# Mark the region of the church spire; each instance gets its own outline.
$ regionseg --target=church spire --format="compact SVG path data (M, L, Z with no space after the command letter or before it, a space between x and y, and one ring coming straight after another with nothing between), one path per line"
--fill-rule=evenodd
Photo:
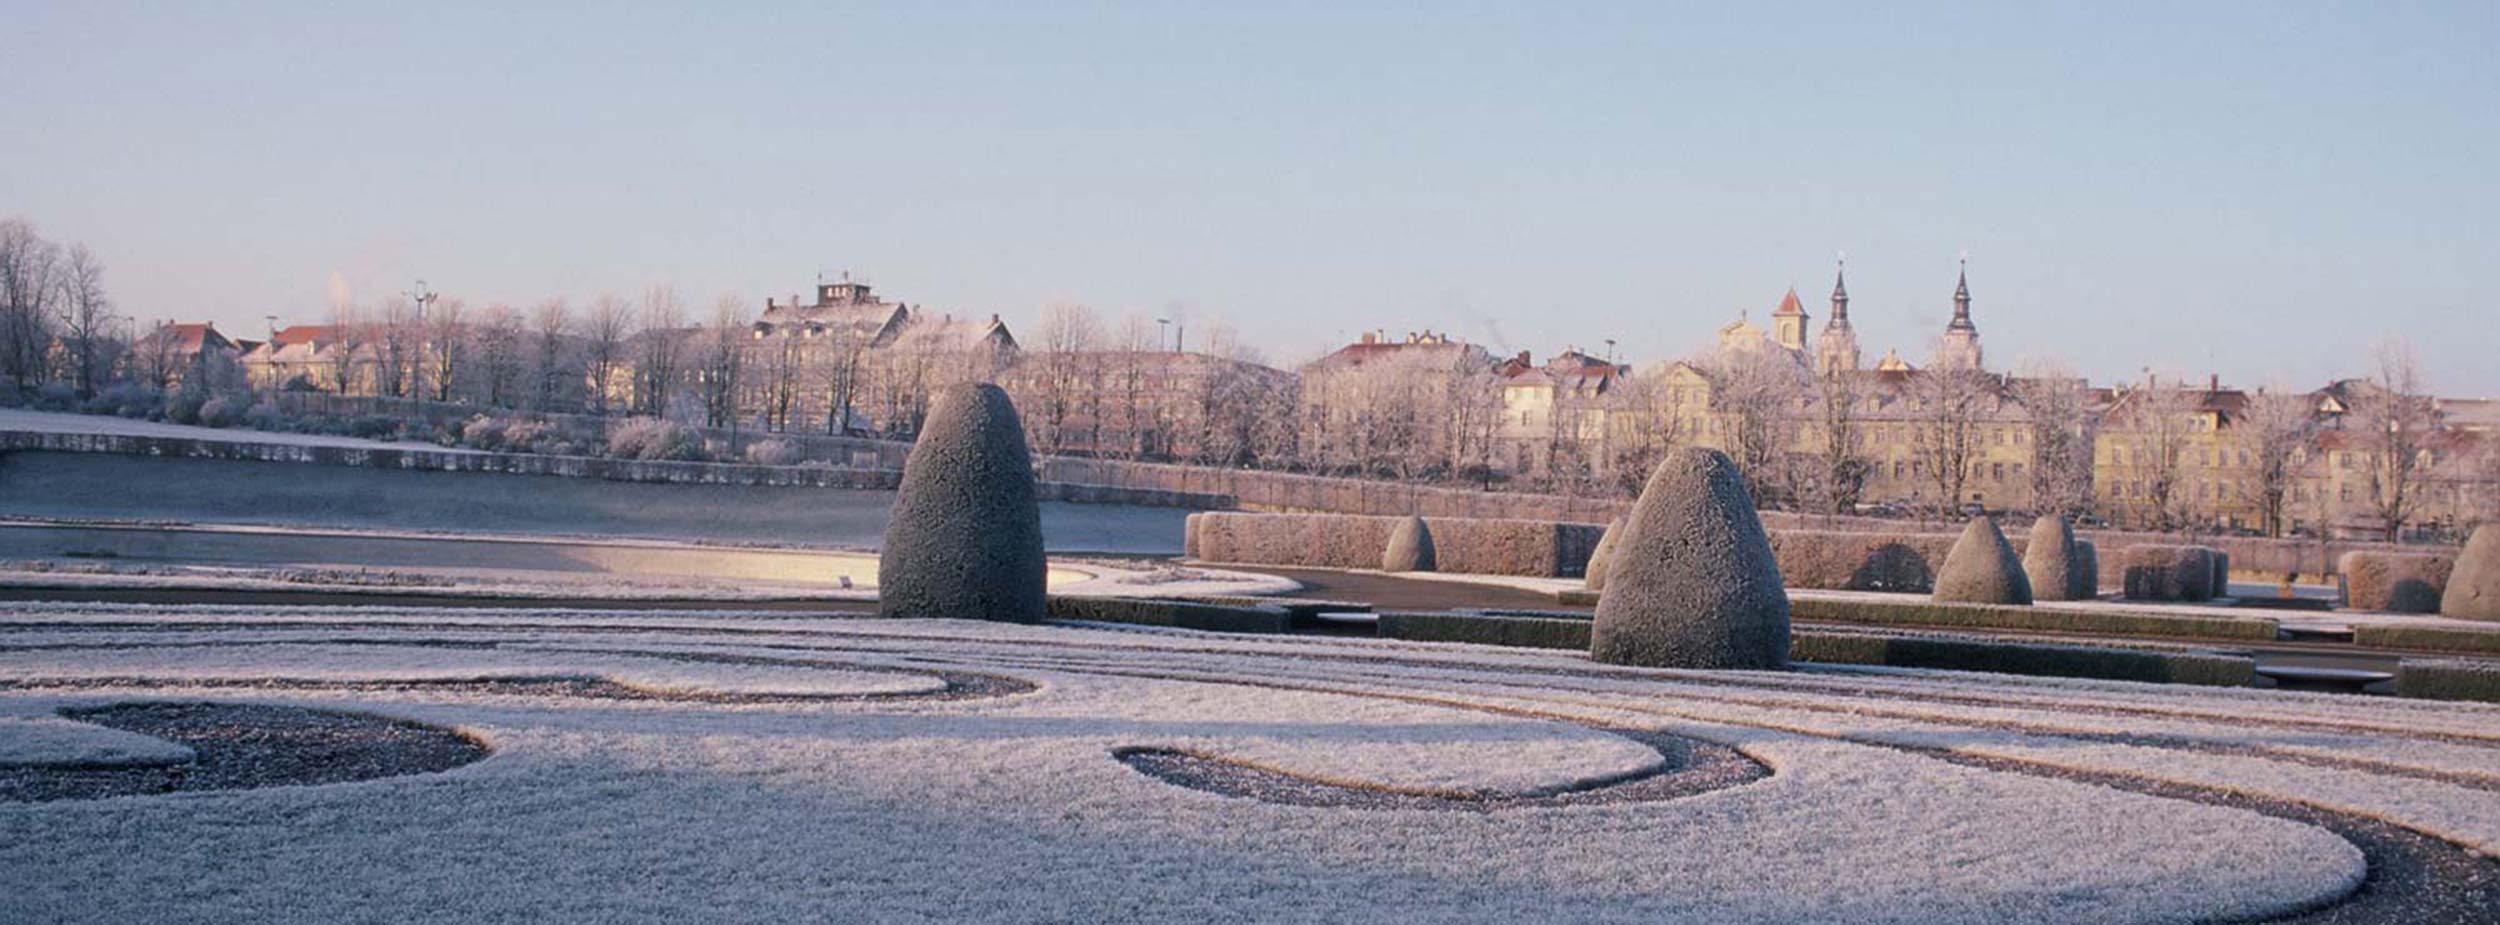
M1850 326L1847 315L1849 297L1845 285L1845 257L1838 261L1834 289L1831 296L1831 312L1826 328L1837 327L1845 329Z
M1962 257L1955 293L1953 299L1955 307L1953 319L1947 330L1975 330L1975 325L1970 316L1970 296L1967 284L1967 254Z

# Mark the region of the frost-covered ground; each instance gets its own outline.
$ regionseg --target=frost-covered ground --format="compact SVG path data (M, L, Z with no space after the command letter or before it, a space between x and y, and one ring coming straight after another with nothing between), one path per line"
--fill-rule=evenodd
M372 568L329 561L265 565L208 565L105 559L0 559L0 588L33 589L183 591L276 591L344 594L452 596L511 601L874 601L879 561L874 553L724 549L705 547L653 547L646 544L604 544L606 570L564 570L493 567L431 568ZM1053 562L1046 577L1053 592L1083 596L1274 595L1300 590L1299 583L1277 576L1206 568L1161 566L1138 560L1078 559ZM643 557L666 561L672 570L664 574L625 574L615 569ZM736 565L739 558L766 557L762 564ZM578 552L584 543L556 544ZM757 571L775 572L779 577L755 577Z
M37 452L0 455L0 516L221 524L289 525L374 530L586 536L870 548L880 543L894 492L791 487L634 483L549 476L377 469L286 463ZM1185 509L1047 502L1040 505L1045 544L1053 552L1173 554L1180 552Z
M171 699L336 708L460 728L493 746L491 757L453 770L348 783L0 805L0 920L1205 921L1310 920L1970 922L2248 919L2343 900L2367 869L2342 821L2408 830L2475 871L2500 843L2500 708L2423 702L1898 671L1699 673L1608 668L1565 653L1379 641L720 613L15 605L0 616L0 744L42 762L164 760L137 742L32 723L63 707ZM1734 747L1770 770L1760 779L1662 800L1463 811L1295 805L1169 783L1121 760L1135 748L1192 754L1308 787L1483 795L1589 790L1672 770L1668 757L1612 730L1654 731ZM2247 809L2299 804L2325 816Z
M291 433L241 429L226 429L122 418L108 415L90 415L0 407L0 430L45 433L85 433L150 437L183 438L216 442L238 442L304 446L329 446L353 448L419 449L459 453L476 452L459 448L448 448L428 443L392 442L336 435Z

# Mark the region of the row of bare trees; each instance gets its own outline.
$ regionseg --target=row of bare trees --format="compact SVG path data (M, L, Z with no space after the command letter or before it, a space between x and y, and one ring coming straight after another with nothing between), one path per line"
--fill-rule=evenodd
M21 219L0 220L0 379L17 392L29 391L57 376L70 382L80 399L93 397L130 341L103 286L103 264L82 244L63 245L43 238L31 223Z

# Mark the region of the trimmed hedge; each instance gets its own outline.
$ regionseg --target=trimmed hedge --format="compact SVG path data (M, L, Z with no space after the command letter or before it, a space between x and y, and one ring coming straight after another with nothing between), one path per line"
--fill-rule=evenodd
M1324 612L1373 612L1374 605L1367 602L1342 601L1308 598L1208 594L1210 595L1181 595L1164 599L1238 607L1253 607L1270 606L1281 607L1298 619L1305 618Z
M2077 539L2073 550L2074 582L2070 591L2070 599L2081 600L2098 599L2101 585L2097 545L2089 540Z
M1800 632L1795 635L1791 658L1798 661L1986 672L2003 674L2221 686L2247 686L2255 678L2253 657L2237 654L2183 650L2175 651L2011 642L1981 638L1942 636L1900 636L1842 632Z
M1957 603L1917 600L1868 600L1793 595L1790 602L1792 618L1801 621L1889 626L1919 626L2192 638L2272 640L2278 636L2279 622L2269 618L2182 615Z
M1527 617L1447 612L1382 612L1375 631L1379 637L1419 641L1451 642L1584 651L1589 650L1593 621L1584 617Z
M1184 519L1184 536L1182 558L1186 560L1196 560L1201 558L1199 551L1199 523L1202 513L1190 513Z
M1785 665L1791 621L1783 579L1738 465L1716 449L1688 447L1671 452L1659 462L1640 494L1613 551L1607 586L1595 610L1590 655L1597 662L1670 668L1775 669Z
M2395 682L2396 692L2401 697L2445 700L2500 702L2500 663L2459 659L2405 659L2400 661Z
M1437 572L1437 556L1431 529L1422 518L1408 517L1399 521L1391 533L1380 563L1380 570L1388 572Z
M1940 669L2029 675L2245 687L2254 677L2254 659L2241 655L2207 651L2137 649L2009 642L1975 637L1899 636L1852 632L1798 631L1791 634L1791 661ZM1381 615L1377 634L1385 638L1581 651L1587 649L1592 621L1582 618L1514 616L1440 612L1386 612Z
M1053 620L1077 620L1134 624L1226 633L1285 633L1291 628L1291 615L1285 608L1273 605L1233 606L1176 600L1066 596L1052 595L1048 600L1048 617Z
M1791 588L1927 593L1934 589L1935 577L1958 538L1952 535L1875 532L1869 533L1811 530L1783 530L1770 533L1770 542L1785 583Z
M1029 623L1045 619L1045 559L1036 490L1024 433L1016 410L1004 390L984 382L950 386L937 395L920 437L909 456L880 551L878 613L883 617L969 619Z
M2034 599L2032 585L2022 562L1991 518L1981 516L1971 520L1952 548L1935 581L1934 599L1941 602L2005 605L2031 605Z
M1558 604L1569 606L1594 606L1599 602L1602 592L1589 589L1562 589L1555 592Z
M2209 600L2213 595L2212 581L2214 573L2213 550L2205 546L2142 544L2128 547L2124 553L2125 597L2139 600L2198 601Z
M2459 555L2442 599L2440 613L2450 618L2500 622L2500 524L2484 524L2477 528Z
M2404 613L2437 613L2455 561L2451 555L2390 553L2370 551L2354 551L2343 554L2338 560L2338 575L2345 592L2346 604L2350 609Z
M2358 623L2353 626L2354 644L2365 647L2500 655L2500 628L2372 623Z
M1393 531L1405 518L1361 515L1206 512L1197 516L1196 543L1198 558L1210 562L1351 569L1379 569ZM1424 518L1433 542L1437 570L1445 572L1553 577L1578 576L1604 530L1600 525L1538 521L1452 518Z

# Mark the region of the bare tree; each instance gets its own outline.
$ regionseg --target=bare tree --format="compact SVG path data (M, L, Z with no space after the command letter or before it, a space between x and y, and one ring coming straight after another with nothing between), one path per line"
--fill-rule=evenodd
M1725 447L1744 472L1758 507L1781 508L1793 504L1796 483L1789 466L1789 454L1796 441L1797 409L1811 392L1805 367L1780 350L1737 348L1720 350L1699 367L1710 381L1712 408L1724 430Z
M1912 383L1914 454L1937 491L1938 511L1949 514L1963 503L1965 490L1982 447L1983 427L2001 394L1996 377L1973 367L1946 365L1919 371Z
M603 293L594 300L584 328L584 354L588 396L593 414L603 416L611 413L617 375L629 367L625 352L634 327L632 304L612 294Z
M1090 449L1096 445L1095 436L1083 432L1100 426L1095 409L1100 392L1095 388L1089 355L1095 352L1099 326L1090 308L1076 303L1056 303L1045 308L1034 342L1035 350L1029 358L1034 395L1033 406L1028 411L1036 451L1045 455L1061 455L1079 442Z
M661 285L647 289L642 303L641 338L635 359L635 407L638 412L663 417L668 414L670 396L682 374L681 342L684 324L684 310L682 300L673 286Z
M69 249L60 278L64 340L73 383L81 400L94 397L100 381L109 376L113 350L111 303L102 283L103 266L82 243Z
M532 408L542 411L554 410L565 390L563 383L570 367L567 361L567 341L571 334L572 320L567 302L559 297L543 301L532 309L531 348L529 352Z
M1659 375L1626 376L1606 398L1607 442L1606 458L1614 485L1622 496L1637 496L1658 463L1671 451L1689 440L1685 418L1675 411L1666 382Z
M807 372L808 353L802 329L784 326L762 335L755 348L763 382L762 408L765 426L772 431L785 432L791 428L793 414L802 396L802 382Z
M698 378L707 426L730 428L730 451L734 456L739 450L738 426L746 374L748 328L744 315L744 304L734 296L725 295L716 301L712 321L708 326L699 361Z
M2239 437L2244 448L2253 453L2261 526L2268 536L2283 536L2287 523L2286 515L2294 493L2298 462L2314 441L2317 427L2310 397L2299 393L2261 389L2250 397L2240 425Z
M374 330L378 385L382 395L395 398L416 394L422 336L419 317L412 302L395 296L385 300Z
M1860 501L1874 468L1866 453L1867 429L1863 418L1865 393L1863 380L1855 371L1831 367L1813 375L1815 419L1811 438L1814 456L1810 482L1802 486L1801 500L1811 500L1815 508L1830 513L1851 513Z
M2023 405L2031 448L2030 489L2036 514L2066 517L2086 511L2093 505L2094 453L2094 427L2086 402L2086 382L2060 361L2044 361L2031 364L2013 386L2016 398Z
M836 324L823 329L809 359L815 385L825 396L826 434L843 435L851 431L855 414L861 404L872 336L845 324Z
M160 321L152 332L137 344L138 364L144 381L152 388L160 392L168 390L181 375L185 365L185 358L181 355L179 339L175 333L171 322Z
M526 347L523 315L508 306L497 304L488 307L479 330L476 345L478 380L484 391L483 400L491 407L508 408L516 406L522 397Z
M60 247L42 238L31 223L18 219L0 220L0 374L20 390L29 390L46 377L55 298L59 289Z
M2422 504L2421 489L2430 468L2426 441L2436 422L2436 400L2426 392L2412 346L2400 338L2376 344L2371 354L2375 367L2374 388L2360 389L2352 408L2352 426L2367 454L2367 479L2372 509L2382 523L2387 541L2397 541Z
M2162 386L2157 378L2148 377L2142 385L2128 391L2121 399L2117 412L2122 433L2114 448L2123 454L2127 483L2126 493L2140 526L2156 530L2170 530L2192 520L2193 494L2188 487L2183 464L2196 437L2198 400L2196 393L2177 385Z
M424 344L422 350L425 359L424 370L434 402L451 402L462 378L466 374L470 351L469 332L465 318L465 304L458 298L431 299L431 316L422 318Z
M370 346L370 332L368 322L352 302L342 299L332 307L331 324L335 341L328 359L331 366L334 389L341 396L352 394L356 388L356 370Z

